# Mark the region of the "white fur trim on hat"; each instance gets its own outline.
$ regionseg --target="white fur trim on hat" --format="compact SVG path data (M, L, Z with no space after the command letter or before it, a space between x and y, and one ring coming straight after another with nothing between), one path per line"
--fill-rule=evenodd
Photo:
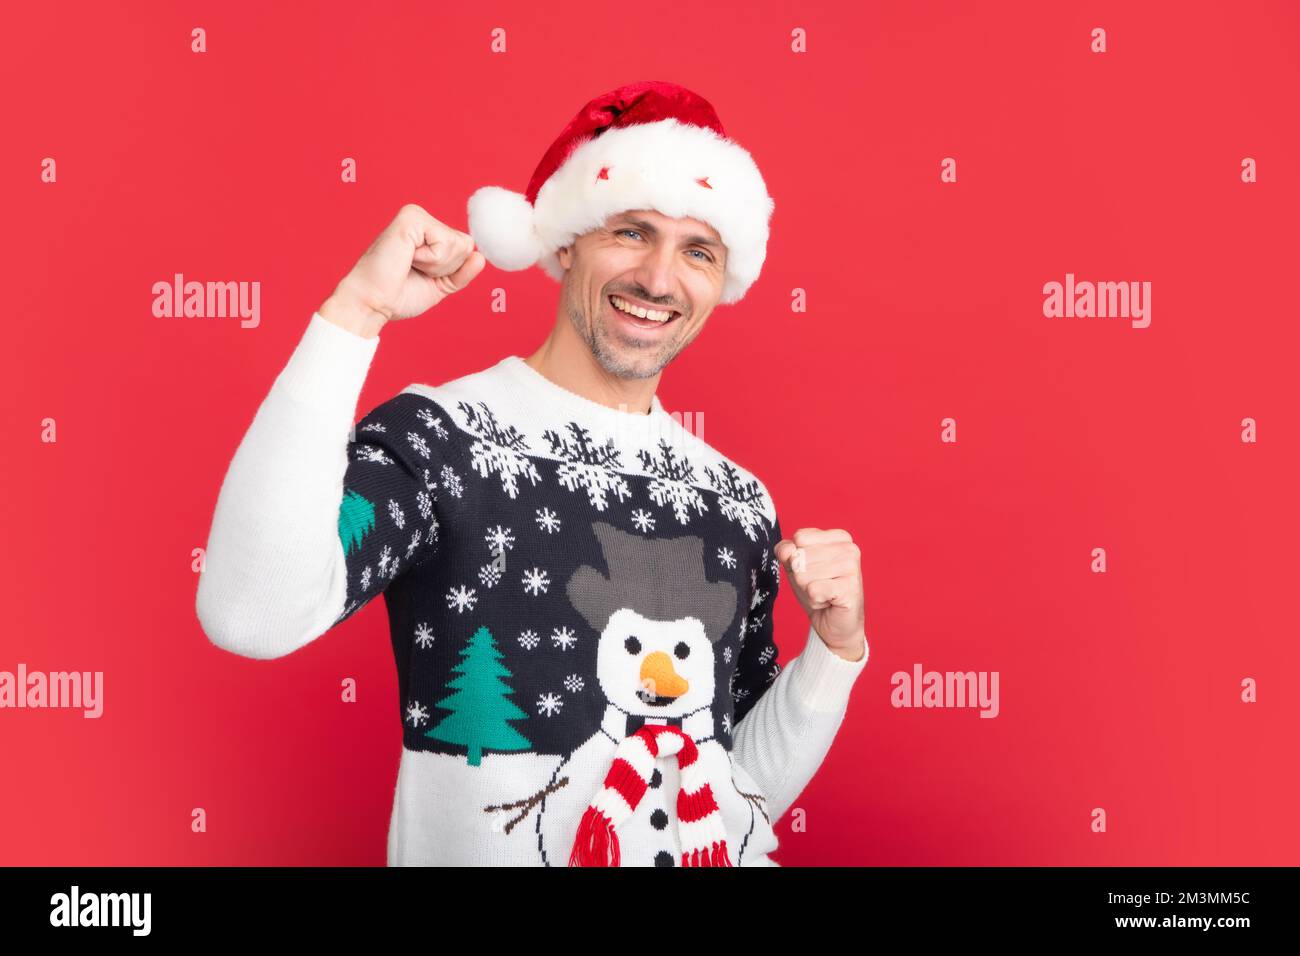
M533 208L527 201L525 196L496 186L488 186L477 190L470 198L468 204L468 229L478 248L487 260L498 268L508 271L522 270L535 264L545 251L533 227Z
M535 206L530 207L524 195L493 186L477 190L468 201L469 232L487 260L502 270L515 271L537 263L554 279L564 277L556 252L582 234L603 226L609 215L634 209L651 209L671 218L694 218L713 226L727 250L721 305L739 301L758 276L765 260L773 202L752 156L743 147L705 127L685 124L671 118L650 123L612 128L578 146L539 190ZM598 176L607 167L606 179Z

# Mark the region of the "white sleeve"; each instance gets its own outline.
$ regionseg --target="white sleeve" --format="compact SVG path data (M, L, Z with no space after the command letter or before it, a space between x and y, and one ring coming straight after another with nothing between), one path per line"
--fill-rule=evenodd
M868 648L859 661L849 661L832 652L810 626L804 650L779 673L740 719L733 734L733 759L744 768L766 797L773 824L782 817L811 780L825 758L843 720L853 685L867 663ZM772 626L769 613L764 629Z
M343 612L347 591L347 570L338 528L350 436L359 395L380 339L355 335L314 313L300 342L263 401L233 457L220 490L198 584L196 610L204 632L215 645L247 657L263 659L286 656L327 631Z

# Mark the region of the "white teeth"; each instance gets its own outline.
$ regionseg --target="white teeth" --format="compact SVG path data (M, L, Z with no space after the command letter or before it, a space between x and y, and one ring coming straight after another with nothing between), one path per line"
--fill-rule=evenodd
M648 310L631 304L617 296L611 296L612 303L622 311L657 322L666 322L672 317L673 313L668 311Z

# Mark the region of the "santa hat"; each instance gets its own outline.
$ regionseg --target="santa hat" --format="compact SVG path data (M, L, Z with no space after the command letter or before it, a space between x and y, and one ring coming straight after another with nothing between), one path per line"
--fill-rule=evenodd
M739 301L759 275L764 259L774 204L751 154L726 136L713 107L698 94L670 82L648 81L624 86L595 98L583 107L542 157L523 195L494 185L478 189L468 200L468 230L481 253L495 267L512 272L538 264L557 281L565 274L556 252L584 233L603 226L609 215L634 209L652 209L671 218L694 218L713 226L727 250L721 305Z

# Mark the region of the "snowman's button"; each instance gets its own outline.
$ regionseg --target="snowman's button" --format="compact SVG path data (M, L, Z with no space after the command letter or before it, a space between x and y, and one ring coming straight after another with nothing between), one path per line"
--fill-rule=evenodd
M666 812L661 808L656 808L651 815L650 820L653 827L658 830L662 830L666 828L669 821Z
M662 781L661 771L656 767L649 782L649 788L658 788Z
M655 855L655 865L662 867L670 867L675 865L675 859L669 851L661 850Z

